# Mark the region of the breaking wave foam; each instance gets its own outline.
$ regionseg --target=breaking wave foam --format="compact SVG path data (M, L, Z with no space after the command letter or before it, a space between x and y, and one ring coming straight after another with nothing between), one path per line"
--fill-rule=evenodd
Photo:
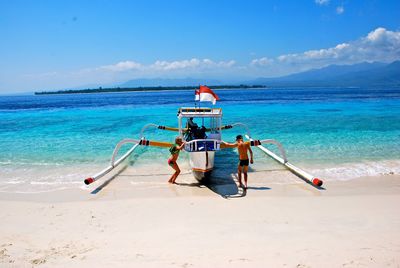
M388 175L400 175L400 160L385 160L383 161L372 162L367 162L353 163L343 164L339 166L331 167L328 166L323 168L313 169L309 169L310 173L316 176L332 180L344 180L342 181L363 177L375 176Z

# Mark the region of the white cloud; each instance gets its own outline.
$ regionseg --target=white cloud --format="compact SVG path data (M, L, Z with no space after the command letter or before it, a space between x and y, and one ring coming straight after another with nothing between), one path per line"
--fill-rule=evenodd
M201 59L193 58L189 60L173 61L169 62L167 61L161 61L159 60L149 66L150 70L151 69L166 71L174 70L191 69L198 69L221 68L227 68L231 67L236 63L233 60L225 62L226 61L215 62L209 59Z
M342 6L338 6L336 9L336 13L340 15L344 13L344 7Z
M270 59L266 57L264 57L257 59L253 59L250 64L250 65L255 66L264 66L269 65L275 62L274 61L273 59Z
M172 72L178 70L199 70L217 68L229 68L235 65L237 63L233 60L227 61L222 61L216 62L212 60L208 59L201 59L194 58L187 60L168 61L162 60L157 60L151 64L144 64L133 61L122 61L114 64L101 66L100 67L83 69L77 73L100 72L120 72L131 71L136 72L157 71Z
M64 87L97 83L97 84L118 83L122 81L137 78L167 77L174 78L191 77L236 78L261 76L270 77L302 71L314 68L320 68L332 64L353 64L368 61L391 62L400 59L400 31L391 31L384 28L377 28L366 35L354 41L344 42L331 47L312 50L289 54L283 54L276 57L263 57L255 58L246 64L237 64L234 60L218 61L207 58L196 58L177 60L159 60L149 63L142 63L130 60L121 61L113 64L67 72L52 72L28 75L24 77L25 84L35 85L36 88L45 85L55 87Z
M373 31L368 34L366 38L363 39L367 40L367 41L381 44L388 43L393 43L398 44L400 41L400 32L395 32L386 30L385 28L379 27Z
M315 0L315 3L318 5L325 5L329 4L329 0Z
M199 66L200 65L200 61L197 59L194 58L190 60L174 61L170 62L166 61L162 61L158 60L153 64L149 67L152 68L153 68L157 70L164 70L164 71L180 69L194 68Z
M122 61L112 65L108 65L102 66L97 69L102 70L106 70L114 72L118 72L136 69L140 69L142 66L141 64L133 61Z
M315 50L310 50L300 54L288 54L279 56L278 59L281 62L297 62L295 61L301 62L301 61L305 62L315 60L330 59L330 60L334 59L338 59L342 57L346 54L346 50L350 48L351 50L351 45L347 43L342 43L332 48Z
M260 68L270 65L274 68L289 71L299 71L311 68L318 68L333 64L353 64L367 61L368 62L376 61L385 62L391 62L400 59L400 31L390 31L383 28L378 28L370 32L367 36L366 36L354 41L339 44L333 47L315 50L311 50L300 53L286 54L276 57L276 60L264 58L255 59L250 62L250 66L257 66ZM262 62L269 63L267 64L259 64Z
M157 77L166 77L199 76L210 77L225 74L236 68L236 62L234 60L224 61L215 61L205 58L203 59L193 58L191 59L177 60L173 61L157 60L155 62L147 64L129 60L119 62L112 64L66 72L55 73L31 74L25 76L25 78L37 81L52 80L57 81L67 86L73 86L81 84L98 84L117 83L134 78Z

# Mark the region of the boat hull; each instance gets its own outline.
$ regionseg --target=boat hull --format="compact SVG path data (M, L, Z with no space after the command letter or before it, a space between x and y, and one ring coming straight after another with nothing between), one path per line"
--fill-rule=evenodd
M192 169L192 172L194 176L198 181L202 181L207 179L209 178L214 167L214 160L215 152L213 151L202 151L200 152L191 152L190 155L190 165Z
M194 178L200 182L203 182L208 180L211 176L212 170L206 171L207 172L193 170L192 171Z

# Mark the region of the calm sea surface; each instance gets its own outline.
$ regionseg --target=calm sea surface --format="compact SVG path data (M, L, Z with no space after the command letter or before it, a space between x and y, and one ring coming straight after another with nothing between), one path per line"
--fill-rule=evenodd
M81 186L82 178L89 176L100 168L106 166L116 143L123 138L139 138L140 129L148 123L172 126L177 126L177 108L183 106L193 106L193 91L164 91L160 92L142 92L99 94L53 95L43 96L26 95L12 96L0 96L0 192L19 188L15 185L39 185L43 188L53 184L61 184L68 188ZM259 139L273 138L281 142L287 151L289 160L331 179L349 179L363 176L385 174L400 174L400 89L325 89L215 90L221 99L216 106L223 108L223 124L242 122L249 126L252 136ZM140 150L141 158L163 163L168 156L168 151L152 148ZM175 133L156 130L149 130L146 134L146 138L167 141L173 141ZM232 141L237 134L244 133L243 129L238 128L224 131L223 140ZM258 153L256 157L264 157Z

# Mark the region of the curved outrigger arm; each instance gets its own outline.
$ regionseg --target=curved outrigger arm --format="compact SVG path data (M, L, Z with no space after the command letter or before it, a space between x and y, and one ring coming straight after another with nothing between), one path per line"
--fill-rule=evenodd
M284 166L290 171L304 180L312 184L313 185L318 187L322 186L323 182L322 180L314 176L298 167L294 166L293 164L289 163L286 157L286 154L284 150L282 145L278 142L274 140L262 140L259 145L254 145L256 146L265 153L276 161ZM281 151L282 157L280 157L274 153L263 146L261 144L263 143L271 143L277 145L280 151ZM252 141L256 142L256 140L250 139L252 138L248 137L251 143Z
M271 156L274 155L282 159L282 161L281 163L283 164L287 162L288 162L287 155L286 157L286 153L281 143L275 140L271 139L264 139L266 140L261 140L258 145L254 145L252 146L256 146L262 150L266 148L260 145L263 144L273 144L277 146L280 152L282 157L280 157L276 155L270 151L268 150L271 154Z
M229 126L233 127L232 128L237 126L241 126L245 128L246 131L248 136L251 137L250 131L247 125L243 123L239 122L233 124Z
M173 131L175 132L179 132L179 128L173 127L164 126L151 123L150 124L146 124L141 130L140 135L142 137L144 137L144 131L151 127L163 130ZM187 128L184 128L183 130L184 132L187 131Z
M122 140L116 145L112 156L110 165L106 168L93 176L85 179L84 182L87 185L92 183L110 172L128 157L129 157L136 148L140 145L145 146L168 147L172 146L172 143L155 141L147 140L143 138L139 140L133 139L126 139ZM123 155L118 159L116 161L116 158L121 147L126 144L134 144L131 149L130 149Z

